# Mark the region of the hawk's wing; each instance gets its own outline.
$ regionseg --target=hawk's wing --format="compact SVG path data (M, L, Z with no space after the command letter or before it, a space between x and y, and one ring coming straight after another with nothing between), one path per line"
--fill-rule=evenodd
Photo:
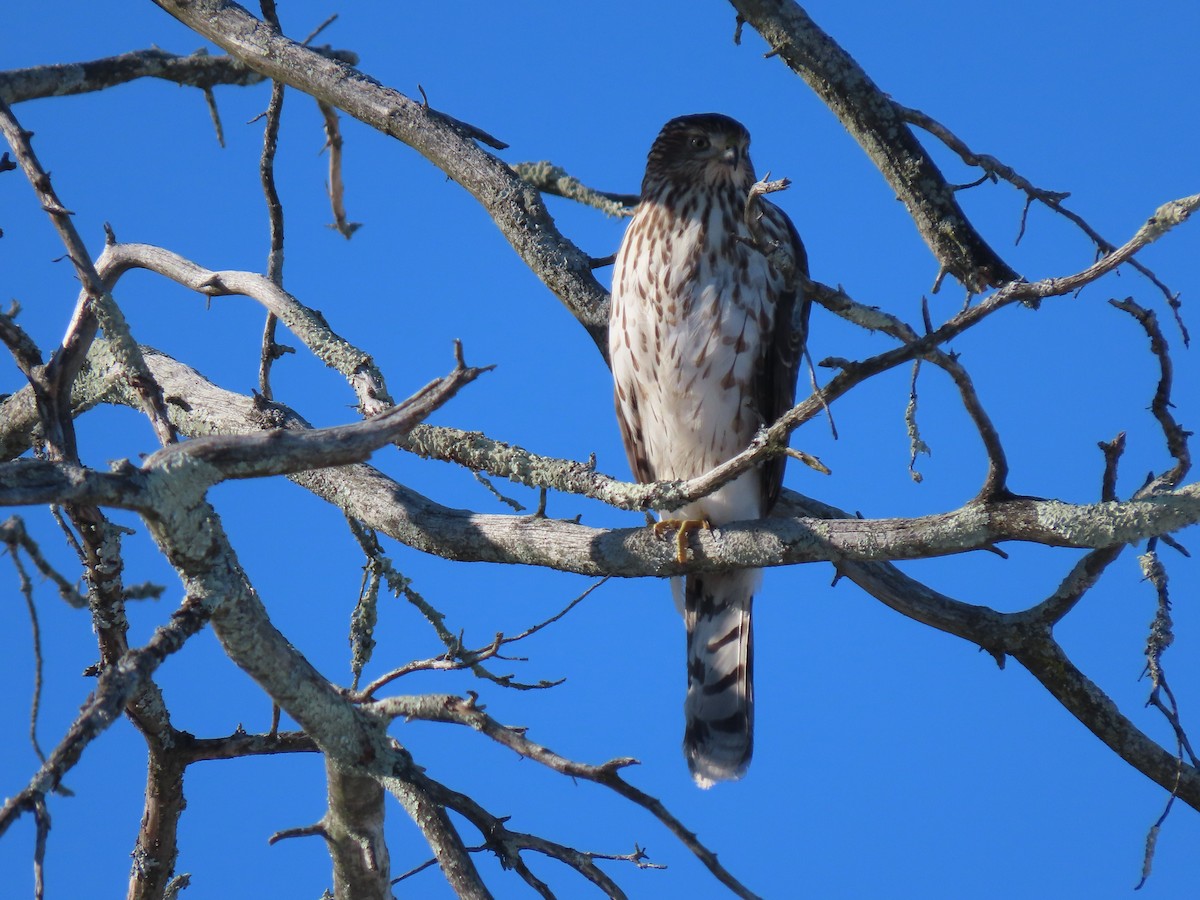
M642 483L649 483L656 480L653 469L646 455L646 447L639 404L638 392L633 385L624 386L617 380L615 388L615 400L616 414L622 439L632 471L637 482Z
M807 336L811 300L798 285L795 290L783 293L777 298L773 331L764 345L755 385L756 400L765 425L769 426L794 406L797 378ZM778 231L790 237L797 273L807 278L809 272L806 252L796 229L788 216L773 204L763 201L764 215ZM781 454L766 461L762 467L762 483L765 515L769 513L780 494L787 457Z

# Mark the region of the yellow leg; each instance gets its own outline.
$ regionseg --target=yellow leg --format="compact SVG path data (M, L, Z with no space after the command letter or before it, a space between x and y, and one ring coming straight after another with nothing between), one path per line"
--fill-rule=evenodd
M655 535L659 537L671 530L676 530L676 539L677 561L681 563L686 563L688 559L688 535L692 532L700 529L711 530L712 526L708 519L664 519L654 523L653 528Z

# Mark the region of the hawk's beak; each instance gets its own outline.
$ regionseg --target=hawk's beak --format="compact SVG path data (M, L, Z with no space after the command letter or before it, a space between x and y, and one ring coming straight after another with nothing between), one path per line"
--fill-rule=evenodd
M727 147L722 152L720 157L722 161L732 166L736 167L740 160L740 155L737 147Z

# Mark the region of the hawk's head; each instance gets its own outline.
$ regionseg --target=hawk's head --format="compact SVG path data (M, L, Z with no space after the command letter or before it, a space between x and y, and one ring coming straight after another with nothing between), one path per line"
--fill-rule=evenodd
M748 154L750 135L742 124L727 116L715 112L682 116L671 120L663 127L650 150L642 191L643 199L653 196L661 197L672 188L682 190L735 188L742 193L746 193L755 180L754 170Z

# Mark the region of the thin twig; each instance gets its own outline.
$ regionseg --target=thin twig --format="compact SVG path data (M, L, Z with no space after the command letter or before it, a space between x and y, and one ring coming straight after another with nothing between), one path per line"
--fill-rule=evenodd
M6 535L6 544L18 576L18 589L25 601L31 625L31 642L34 666L34 683L29 716L29 735L32 747L40 761L44 764L47 760L37 738L37 728L43 684L44 659L42 655L41 634L36 605L34 601L32 584L21 561L18 551L20 544ZM4 524L7 526L15 520L19 524L20 520L14 517Z
M268 844L273 845L283 840L309 836L319 836L324 838L328 837L325 827L323 823L318 822L311 825L291 828L278 831L272 834L268 839Z
M1125 450L1126 436L1124 432L1119 432L1111 442L1099 442L1098 446L1104 455L1105 465L1101 485L1101 501L1106 502L1116 501L1118 497L1117 490L1117 478L1119 461Z
M282 289L284 281L284 212L275 183L274 166L285 91L285 84L273 80L271 94L267 110L259 172L267 209L269 230L269 249L266 276L273 284ZM273 400L270 378L272 363L286 352L275 340L277 318L273 312L268 311L261 340L259 372L259 392L267 400ZM273 0L260 0L264 19L278 30L280 26Z
M1013 169L991 155L975 153L956 135L943 125L919 110L895 104L896 109L904 120L933 135L955 153L969 166L978 166L986 173L979 183L986 179L994 180L1000 178L1027 195L1016 243L1019 243L1024 233L1029 206L1034 202L1039 202L1071 221L1094 243L1099 253L1106 255L1114 251L1116 246L1103 237L1080 216L1067 208L1062 202L1070 196L1069 192L1051 191L1037 187ZM1186 347L1190 341L1188 331L1182 320L1179 296L1168 287L1146 266L1135 258L1128 263L1160 290L1173 314Z
M921 360L916 360L913 365L909 389L909 398L905 408L904 416L905 424L910 446L910 458L908 468L910 476L914 482L920 483L924 478L915 468L917 456L920 454L931 455L931 450L921 437L916 416L917 406L917 384Z
M48 756L47 760L24 788L7 799L0 810L0 834L1 836L23 811L35 811L45 794L56 789L65 775L78 761L89 744L113 723L166 657L180 649L186 640L200 630L209 619L209 609L187 600L167 624L159 627L149 642L142 648L126 652L119 665L107 667L101 671L96 687L64 737Z
M604 581L592 585L558 614L514 637L497 634L491 643L478 649L469 649L464 646L461 636L453 634L445 625L445 616L413 589L410 580L397 571L391 561L384 553L374 532L355 520L347 518L351 532L368 558L367 568L372 577L383 577L394 596L405 598L425 616L446 648L446 653L433 658L413 661L389 671L358 691L356 678L351 695L356 700L369 699L384 686L406 675L420 671L469 669L475 676L508 688L519 690L537 690L558 686L563 680L543 680L537 683L524 683L515 680L512 674L497 675L481 664L492 658L507 659L499 654L501 647L525 638L561 618Z
M322 151L327 149L329 153L329 162L327 190L330 199L334 222L331 227L348 240L363 224L349 221L345 207L345 189L343 177L343 140L341 136L339 119L335 108L327 103L318 100L318 108L323 118L326 139Z
M75 456L75 439L70 417L70 391L98 327L102 328L119 352L125 375L142 399L143 407L162 445L173 443L176 437L167 413L161 389L153 379L119 309L108 293L71 219L71 213L59 200L30 143L31 134L22 128L4 102L0 100L0 129L58 233L83 287L83 293L63 346L55 354L45 371L46 389L55 403L55 421L43 423L61 433L60 443L68 459Z
M490 717L470 698L466 699L449 695L425 695L414 697L390 697L373 702L366 707L371 713L384 719L400 717L457 724L472 728L521 755L564 775L590 781L604 786L647 810L672 832L710 871L723 884L739 897L750 898L756 897L717 861L717 857L656 798L633 786L621 778L620 770L638 762L632 758L617 758L599 765L591 765L572 761L525 737L523 730L505 726Z
M43 556L38 545L28 534L20 517L14 515L0 524L0 541L9 545L10 551L15 553L16 546L24 551L39 573L54 584L60 596L67 604L76 609L85 609L87 605L87 598L80 594L76 586L59 573Z
M511 168L523 179L545 194L566 198L597 209L611 217L625 218L631 216L640 199L639 195L601 191L587 186L558 166L546 161L514 163Z
M411 662L379 677L361 691L352 695L354 700L369 700L385 685L413 672L435 670L455 670L469 668L492 657L508 659L512 657L499 657L500 647L523 640L563 618L591 593L610 579L606 576L591 585L558 613L516 635L508 636L498 633L489 646L470 651L462 647L461 639L454 639L454 646L444 654L431 659ZM565 679L550 681L545 679L537 684L524 684L513 681L511 676L495 676L489 679L503 686L519 690L544 689L561 685Z
M338 14L336 13L330 15L314 29L309 34L301 43L305 47L309 47L314 39L318 36L338 18Z
M498 490L492 482L482 473L477 471L472 473L477 481L481 484L499 501L510 508L515 512L519 513L525 511L526 507L516 500L505 495Z
M554 900L555 895L548 885L530 871L521 855L523 851L535 851L559 860L586 878L615 900L624 900L626 895L612 879L595 865L595 859L620 859L634 862L641 868L651 868L642 861L643 854L611 855L580 851L539 836L515 831L507 828L508 817L499 817L491 813L474 799L427 777L421 777L421 786L436 802L462 815L483 835L488 849L495 853L504 868L513 870L542 897Z
M563 618L592 593L610 580L610 576L605 576L592 584L578 596L568 603L562 610L545 620L528 628L524 631L516 635L502 638L501 643L506 644L518 642L532 635Z
M1178 779L1175 788L1170 792L1162 813L1149 829L1146 836L1141 877L1134 890L1139 890L1144 887L1151 873L1158 838L1162 827L1171 811L1174 802L1177 796L1178 784Z
M208 112L214 128L216 138L219 146L223 149L226 147L222 121L220 115L213 90L211 86L204 86L202 90Z
M396 884L411 877L428 868L437 864L437 858L433 857L398 876L392 879L392 884ZM477 846L465 848L468 853L479 853L490 849L487 844L482 844Z
M1159 363L1160 375L1150 407L1151 411L1161 428L1168 452L1176 461L1175 465L1157 479L1157 484L1169 487L1179 485L1190 469L1191 461L1188 440L1190 433L1181 427L1172 414L1171 392L1173 384L1173 368L1167 343L1158 326L1156 317L1153 312L1139 305L1131 297L1120 301L1110 300L1111 305L1128 313L1135 318L1145 331L1150 342L1150 350Z

